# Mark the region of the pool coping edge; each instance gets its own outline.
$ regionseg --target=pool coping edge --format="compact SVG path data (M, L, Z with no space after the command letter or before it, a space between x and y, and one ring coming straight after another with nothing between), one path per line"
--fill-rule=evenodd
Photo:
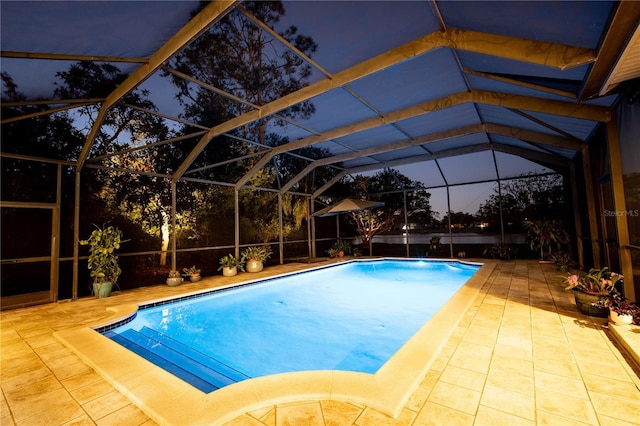
M130 304L109 308L113 313L110 318L93 327L83 327L55 332L54 336L158 423L164 425L189 424L222 424L245 413L277 404L313 400L337 400L363 404L396 418L433 363L439 353L495 268L496 262L486 261L474 275L374 375L370 374L341 371L311 371L279 374L242 381L208 394L202 392L98 333L93 329L135 314L138 305Z

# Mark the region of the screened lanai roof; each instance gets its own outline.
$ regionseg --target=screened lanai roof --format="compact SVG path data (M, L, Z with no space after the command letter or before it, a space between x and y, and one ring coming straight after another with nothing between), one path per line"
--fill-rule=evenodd
M289 182L277 182L281 191L296 191L299 178L323 166L339 172L333 182L345 175L397 168L428 187L509 178L525 172L543 172L565 166L591 138L600 123L607 121L620 93L640 76L637 24L640 17L639 2L587 1L283 1L286 14L272 31L258 21L253 24L266 32L275 51L295 50L277 34L292 24L319 45L312 58L302 57L314 67L308 86L264 105L245 105L247 112L209 128L198 127L191 138L173 143L191 143L191 154L165 173L174 180L200 176L198 170L205 166L200 155L218 135L233 135L244 126L304 101L312 101L316 111L307 119L288 120L285 126L271 126L269 130L289 139L287 144L276 147L262 146L254 158L260 159L245 176L230 179L227 183L241 189L257 171L280 156L295 154L306 145L327 149L333 156L319 160L305 159L307 166ZM44 99L52 112L84 101L110 108L135 86L146 90L167 124L176 128L186 123L181 118L182 107L175 98L177 90L163 74L169 70L171 58L210 26L216 26L227 14L246 13L241 2L212 2L191 22L191 13L199 2L181 1L1 1L2 72L10 75L26 99L23 103L3 102L3 106L19 106ZM56 74L80 59L111 63L129 74L129 78L103 99L54 99ZM80 167L91 163L96 128L85 131L86 141L82 153L75 159ZM203 86L192 76L182 76L190 87ZM226 96L212 87L212 96ZM15 121L3 118L3 126ZM327 187L315 188L318 195Z

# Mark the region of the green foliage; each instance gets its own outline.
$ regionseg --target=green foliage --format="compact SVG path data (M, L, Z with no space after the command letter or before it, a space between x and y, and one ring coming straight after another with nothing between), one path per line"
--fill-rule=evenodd
M564 277L565 281L567 285L565 290L577 290L588 294L601 295L607 295L616 292L616 285L618 282L623 280L623 275L609 271L607 266L601 269L591 268L586 274L582 273L578 275L574 274Z
M557 220L539 220L535 221L524 221L523 225L526 230L526 237L530 244L531 250L540 249L540 259L545 258L545 250L548 250L548 255L552 255L552 246L556 246L558 250L564 244L569 243L569 236L566 231L565 231L561 222Z
M394 216L390 215L384 211L380 210L375 210L368 209L354 212L349 215L355 225L358 232L362 239L362 244L368 244L372 240L374 236L383 232L390 230L393 226L395 222Z
M246 260L244 255L241 255L239 259L230 253L219 260L219 266L218 271L222 270L225 267L231 268L236 267L241 271L244 271L244 265Z
M264 247L252 246L248 247L242 251L242 257L250 261L260 261L264 262L272 255L271 251L269 247Z
M168 275L168 278L181 278L181 274L176 270L171 270Z
M338 257L339 253L339 250L333 247L330 247L326 252L329 257L332 258Z
M560 174L547 174L543 175L523 174L517 178L500 182L500 188L496 185L494 192L479 209L475 216L481 220L487 222L494 228L500 227L500 208L502 208L502 217L509 218L505 222L506 227L518 230L522 223L529 218L539 218L564 219L565 213L564 179Z
M194 265L190 268L184 268L183 271L183 275L189 276L194 275L198 275L201 273L201 269L197 269L195 265Z
M555 264L558 270L563 271L568 271L573 262L570 255L567 251L557 251L559 252L553 253L549 256L549 260Z
M495 259L496 258L503 260L510 260L512 256L513 251L511 247L507 244L503 242L498 242L486 248L483 253L484 255Z
M75 160L80 153L86 136L75 127L67 111L60 111L55 114L40 115L29 119L3 124L1 130L2 152L49 158L69 160ZM52 177L44 177L35 170L31 169L35 163L29 162L28 166L23 164L19 169L12 165L7 165L14 174L20 170L25 171L16 183L17 188L23 192L25 187L29 187L31 191L39 191L43 181L48 181ZM4 89L2 100L16 102L28 100L26 95L20 92L17 85L9 74L3 71L0 75ZM8 107L2 106L1 116L5 120L43 111L43 106L31 105ZM11 176L3 170L2 177L5 182ZM9 194L6 190L8 185L3 181L3 193L5 196ZM30 179L35 183L29 184ZM6 161L3 157L3 166ZM18 186L22 182L22 187Z
M118 257L114 252L120 248L120 244L124 242L122 231L113 226L107 226L97 227L86 240L79 240L80 245L89 245L89 253L88 268L95 284L100 284L106 281L116 283L122 271L118 263Z
M273 49L270 42L271 36L252 22L245 14L235 9L177 55L171 63L172 67L188 74L201 81L214 86L255 105L261 106L305 86L313 68L289 50ZM193 93L185 80L172 76L173 82L180 90L179 98L188 106L185 110L187 119L210 127L225 119L247 112L247 105L221 96L211 96L209 89L199 88ZM274 29L285 11L282 2L247 1L243 3L243 8ZM312 55L317 46L311 38L298 33L296 26L289 26L279 34L305 54ZM265 143L267 121L279 119L274 115L244 128L243 137ZM282 111L278 114L287 118L307 118L315 111L312 102L303 102Z
M352 247L350 243L345 241L340 240L334 243L327 251L328 256L332 258L339 256L340 252L346 255L352 254Z
M385 203L384 207L377 208L373 211L384 213L366 219L371 219L375 222L384 221L386 230L396 225L395 214L404 209L405 202L402 190L410 188L415 190L406 192L407 214L411 223L417 224L419 228L427 228L433 225L436 214L432 209L430 203L431 194L425 189L423 183L417 181L413 181L395 169L387 169L369 177L359 175L343 179L335 185L333 195L337 198L349 197L380 201ZM359 234L363 235L357 226L358 221L365 218L351 218L350 223L346 223L344 229L348 229L355 224Z
M615 293L611 295L611 297L607 299L606 304L608 307L619 315L631 315L633 319L634 324L640 325L640 307L635 303L630 301L625 297L619 294Z
M342 251L346 254L351 254L352 251L351 244L348 242L340 240L341 241L338 241L332 245L332 248L335 248L338 252Z

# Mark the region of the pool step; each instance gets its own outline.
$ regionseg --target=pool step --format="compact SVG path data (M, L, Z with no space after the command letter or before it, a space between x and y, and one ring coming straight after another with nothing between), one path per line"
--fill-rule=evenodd
M139 332L148 337L156 340L188 357L197 362L221 374L235 382L251 378L243 373L225 364L174 339L145 326Z
M145 358L156 365L168 371L202 391L208 393L220 388L245 379L249 377L234 369L173 339L144 326L140 331L130 329L118 334L111 332L104 333L105 335L123 346Z

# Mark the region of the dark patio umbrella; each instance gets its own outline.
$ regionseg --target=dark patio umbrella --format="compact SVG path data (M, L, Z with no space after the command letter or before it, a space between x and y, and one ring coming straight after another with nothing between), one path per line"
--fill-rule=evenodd
M361 210L384 206L384 202L380 202L347 198L335 204L324 208L314 213L314 216L321 217L332 216L344 213L353 212Z

